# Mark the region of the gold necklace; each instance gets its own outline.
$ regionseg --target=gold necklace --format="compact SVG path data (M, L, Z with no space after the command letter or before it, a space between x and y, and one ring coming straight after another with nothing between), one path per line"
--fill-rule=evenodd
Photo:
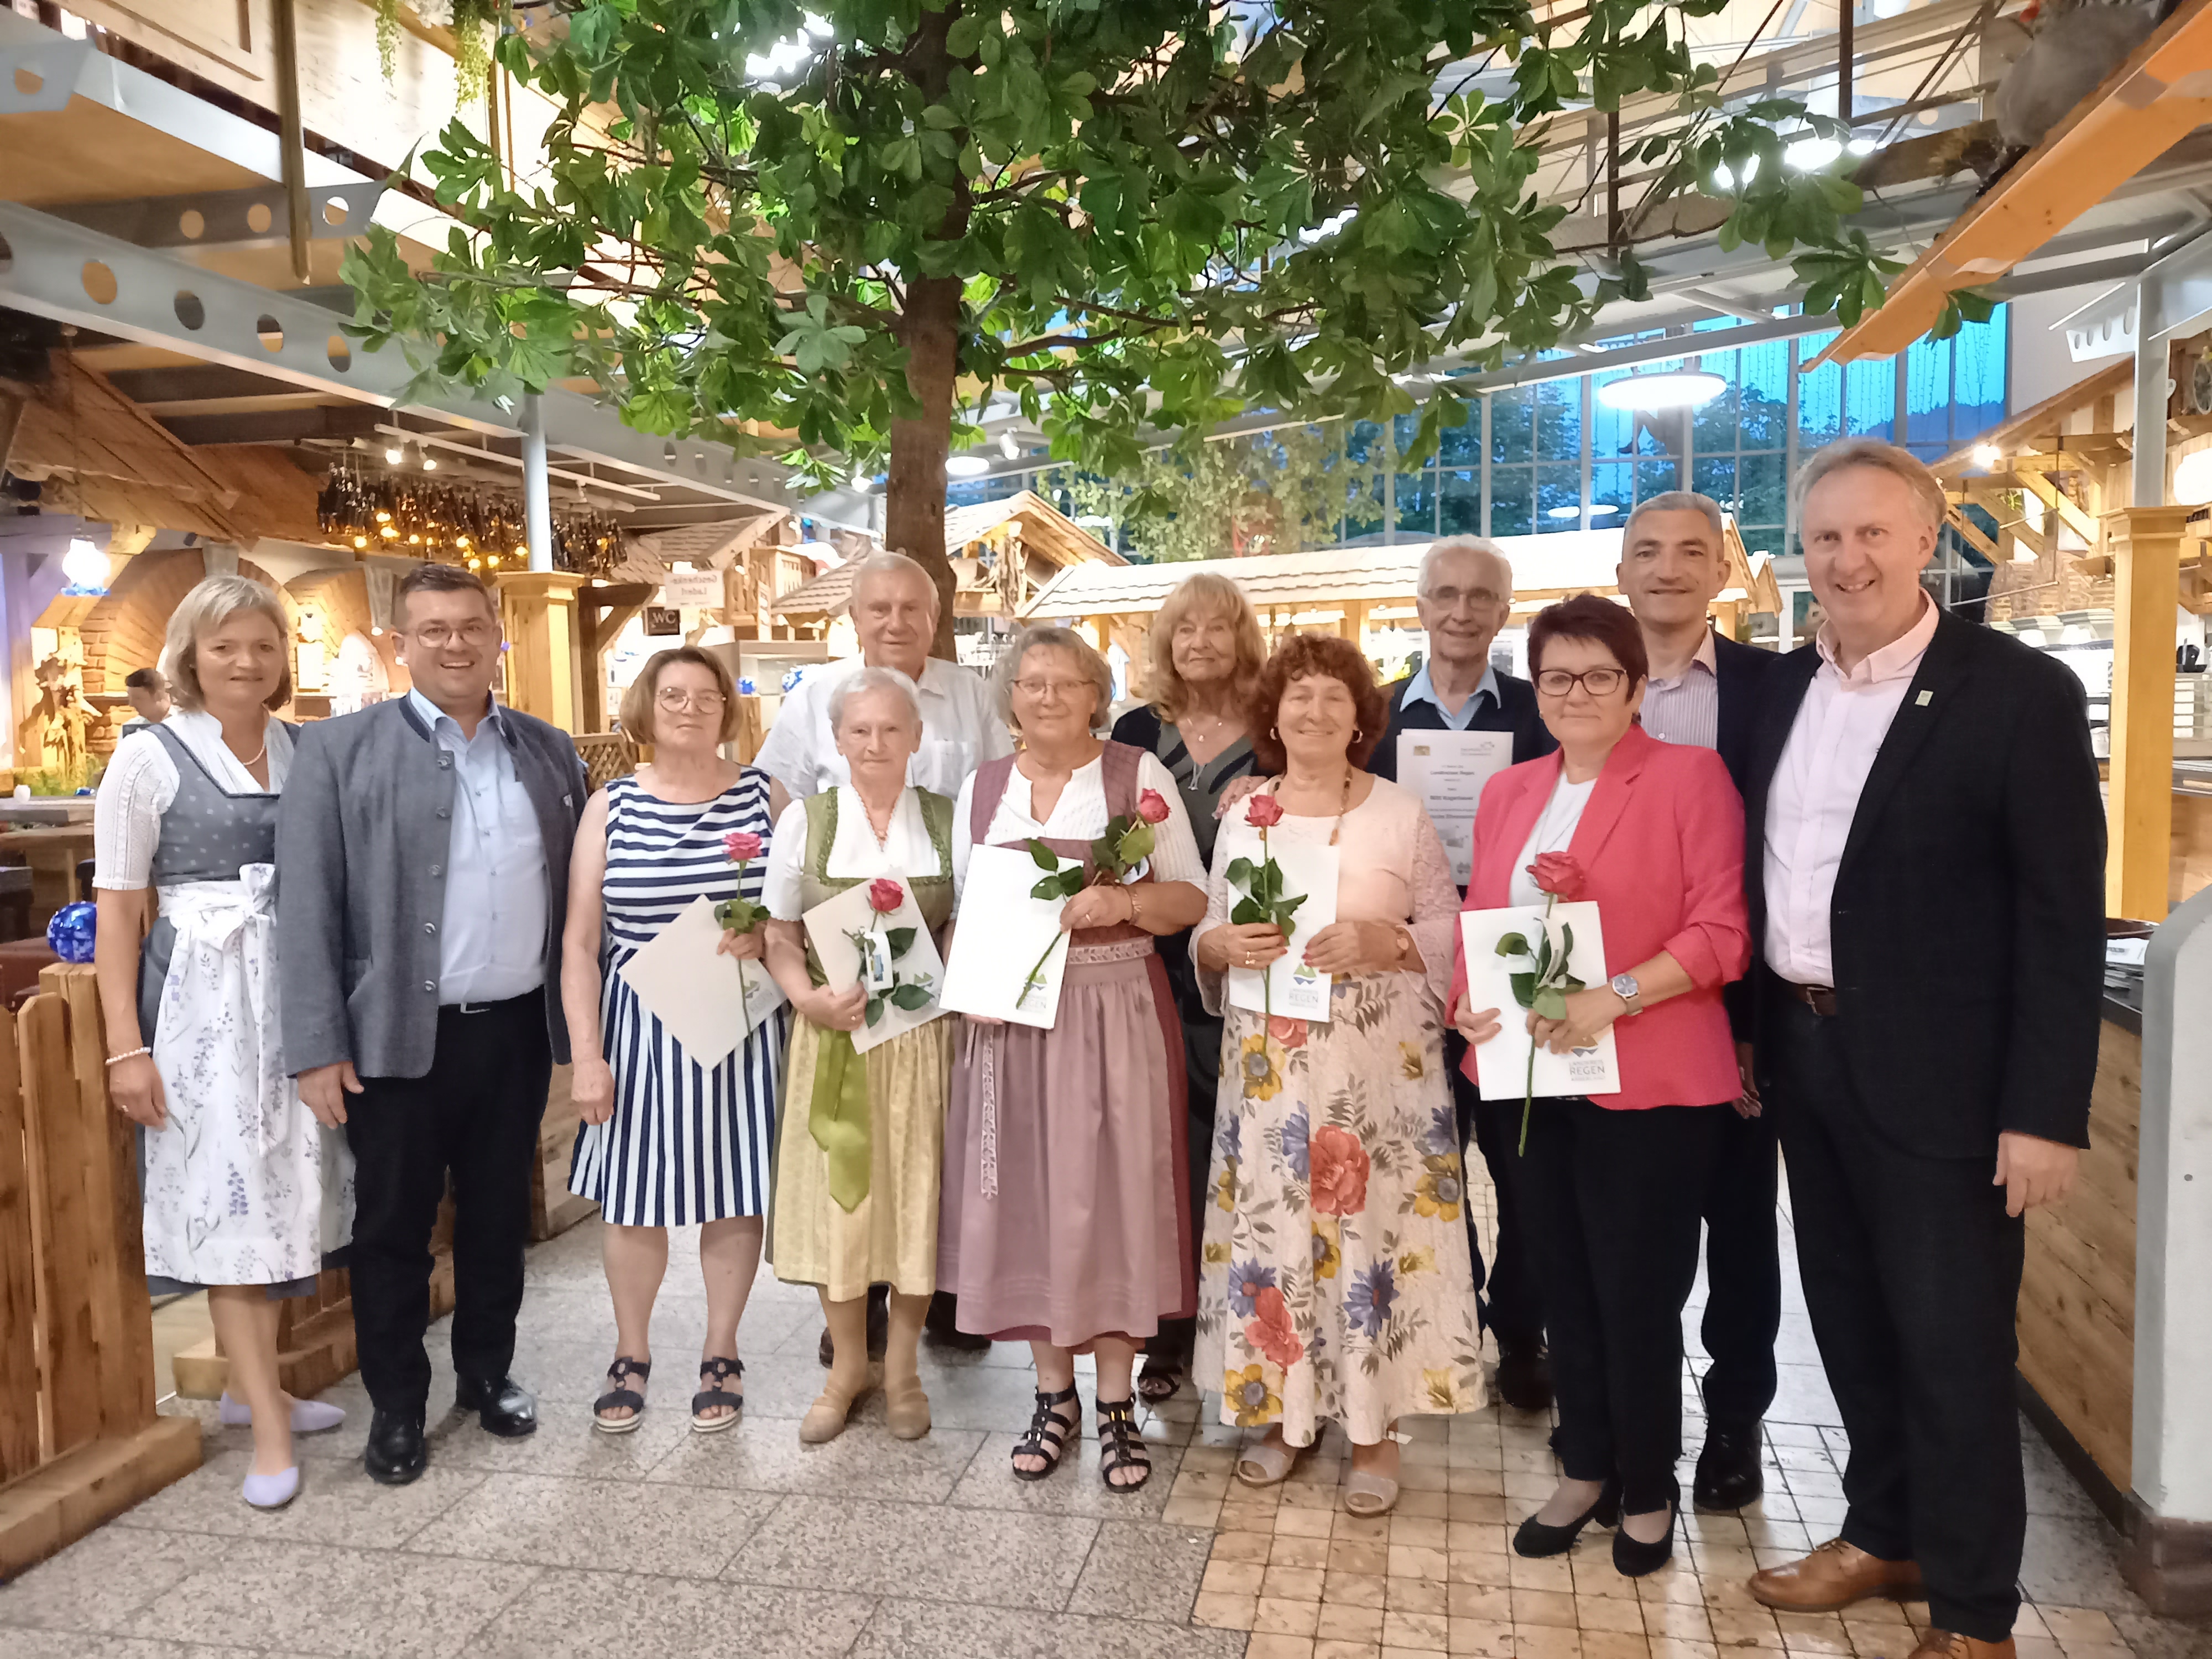
M1338 812L1328 844L1333 847L1337 845L1344 817L1348 812L1356 769L1347 763L1345 769ZM1288 779L1285 773L1270 780L1267 787L1269 792L1279 797L1281 786Z

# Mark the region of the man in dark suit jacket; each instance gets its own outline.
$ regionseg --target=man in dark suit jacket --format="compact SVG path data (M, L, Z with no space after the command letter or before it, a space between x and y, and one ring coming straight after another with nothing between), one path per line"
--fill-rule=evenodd
M1702 1381L1707 1427L1692 1490L1699 1508L1733 1511L1762 1495L1762 1420L1778 1388L1774 1352L1782 1310L1777 1209L1778 1161L1774 1122L1750 1090L1721 1121L1705 1197L1707 1297L1700 1334L1711 1363ZM1661 740L1717 750L1741 793L1768 673L1781 659L1717 634L1709 623L1710 606L1728 582L1723 510L1711 497L1677 490L1655 496L1636 507L1625 528L1617 581L1638 623L1650 666L1640 720L1646 732ZM1749 986L1741 981L1727 988L1727 1006L1740 1045L1750 1039Z
M1808 577L1829 619L1816 646L1791 653L1772 672L1748 771L1747 881L1754 941L1760 948L1755 1075L1787 1159L1802 1276L1815 1335L1850 1442L1842 1534L1802 1560L1755 1574L1751 1591L1766 1605L1801 1612L1924 1586L1932 1622L1913 1659L2011 1659L2026 1512L2014 1377L2026 1210L2066 1196L2086 1135L2102 987L2104 819L2081 686L2065 666L2012 639L1942 614L1918 584L1946 510L1940 484L1904 450L1851 439L1813 456L1797 479Z
M285 977L282 1015L286 1062L319 1118L343 1122L356 1164L351 1286L362 1375L374 1409L364 1458L368 1474L386 1485L413 1481L426 1466L429 1238L450 1174L455 1194L453 1353L459 1406L506 1437L535 1430L535 1401L508 1375L523 1289L531 1185L552 1064L569 1058L558 977L571 846L589 789L572 740L556 727L494 702L489 692L501 648L497 605L478 579L456 568L429 563L412 570L398 586L397 629L414 688L404 696L302 729L279 812L277 941Z
M1539 716L1534 688L1528 681L1499 672L1490 664L1490 647L1511 611L1511 564L1493 543L1462 537L1437 542L1425 554L1417 580L1416 605L1428 640L1428 657L1421 670L1388 688L1388 725L1368 763L1372 774L1396 781L1401 734L1449 730L1512 732L1512 763L1546 755L1558 745ZM1499 1343L1498 1391L1507 1403L1522 1410L1544 1409L1552 1401L1541 1310L1521 1237L1518 1202L1508 1177L1519 1111L1508 1102L1482 1103L1462 1071L1464 1040L1447 1029L1444 1056L1462 1141L1472 1132L1493 1177L1498 1225L1494 1251L1486 1275L1470 1214L1469 1231L1479 1291L1486 1291L1486 1324ZM1463 858L1471 845L1471 823L1437 825L1447 846Z

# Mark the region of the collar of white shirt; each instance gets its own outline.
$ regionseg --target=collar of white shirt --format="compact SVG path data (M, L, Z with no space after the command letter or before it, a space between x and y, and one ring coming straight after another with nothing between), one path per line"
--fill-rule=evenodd
M1825 667L1834 673L1842 685L1855 690L1899 678L1911 678L1934 635L1941 613L1923 590L1921 613L1914 625L1898 639L1871 653L1847 672L1837 663L1832 624L1823 626L1815 643Z
M1449 717L1455 712L1446 709L1434 687L1428 667L1425 663L1411 679L1402 701L1405 705L1425 699ZM1487 695L1493 707L1502 707L1502 701L1494 666L1486 665L1484 673L1470 698L1461 705L1460 713L1466 714L1475 701Z
M1656 690L1671 689L1688 678L1690 668L1702 667L1709 676L1717 677L1717 650L1711 629L1708 627L1702 638L1700 646L1681 673L1670 678L1651 678L1650 686Z
M456 735L459 734L459 722L425 696L419 690L411 688L408 695L412 706L434 734L442 721L453 726ZM486 718L503 740L507 734L501 706L488 694Z

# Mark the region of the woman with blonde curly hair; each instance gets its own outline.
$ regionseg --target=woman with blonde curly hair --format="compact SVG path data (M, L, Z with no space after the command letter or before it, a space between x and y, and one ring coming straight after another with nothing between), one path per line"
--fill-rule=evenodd
M1255 765L1245 705L1267 662L1266 645L1255 608L1237 584L1218 574L1200 571L1168 593L1149 631L1143 684L1152 701L1127 710L1113 727L1112 739L1154 754L1176 781L1201 857L1211 864L1220 795L1233 781L1250 776ZM1223 1022L1206 1010L1190 963L1188 931L1162 937L1158 943L1182 1028L1188 1085L1187 1112L1194 1215L1202 1207L1219 1069ZM1195 1333L1194 1321L1163 1320L1159 1336L1149 1345L1137 1389L1146 1401L1155 1403L1174 1395L1189 1365Z
M1334 636L1295 635L1280 642L1252 698L1254 744L1265 781L1226 817L1192 952L1210 1007L1221 1007L1229 969L1261 969L1291 952L1334 981L1326 1021L1229 1011L1198 1309L1198 1374L1222 1379L1224 1421L1267 1431L1240 1449L1235 1472L1248 1486L1275 1485L1333 1419L1352 1446L1344 1503L1354 1515L1381 1515L1397 1499L1398 1452L1390 1430L1403 1413L1473 1411L1486 1396L1465 1216L1467 1181L1442 1059L1445 993L1452 977L1457 897L1441 842L1416 795L1362 769L1386 725L1386 702L1358 648ZM1232 852L1259 860L1263 849L1240 825L1265 826L1270 844L1334 848L1339 860L1334 921L1285 935L1270 921L1233 921Z

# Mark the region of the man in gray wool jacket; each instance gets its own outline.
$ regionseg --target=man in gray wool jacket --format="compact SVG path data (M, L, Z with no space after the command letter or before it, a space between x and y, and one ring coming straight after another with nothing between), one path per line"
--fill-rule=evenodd
M517 1437L536 1429L535 1400L509 1376L523 1286L532 1169L552 1064L569 1058L557 983L571 841L588 793L584 771L567 733L492 700L502 639L497 604L477 576L457 568L426 563L399 585L395 630L413 688L406 696L303 728L279 812L277 933L285 1061L313 1109L343 1121L356 1161L357 1213L349 1264L362 1376L374 1409L364 1462L371 1477L393 1486L415 1480L426 1465L429 1240L449 1173L455 1197L453 1353L458 1409L477 1411L487 1431Z

